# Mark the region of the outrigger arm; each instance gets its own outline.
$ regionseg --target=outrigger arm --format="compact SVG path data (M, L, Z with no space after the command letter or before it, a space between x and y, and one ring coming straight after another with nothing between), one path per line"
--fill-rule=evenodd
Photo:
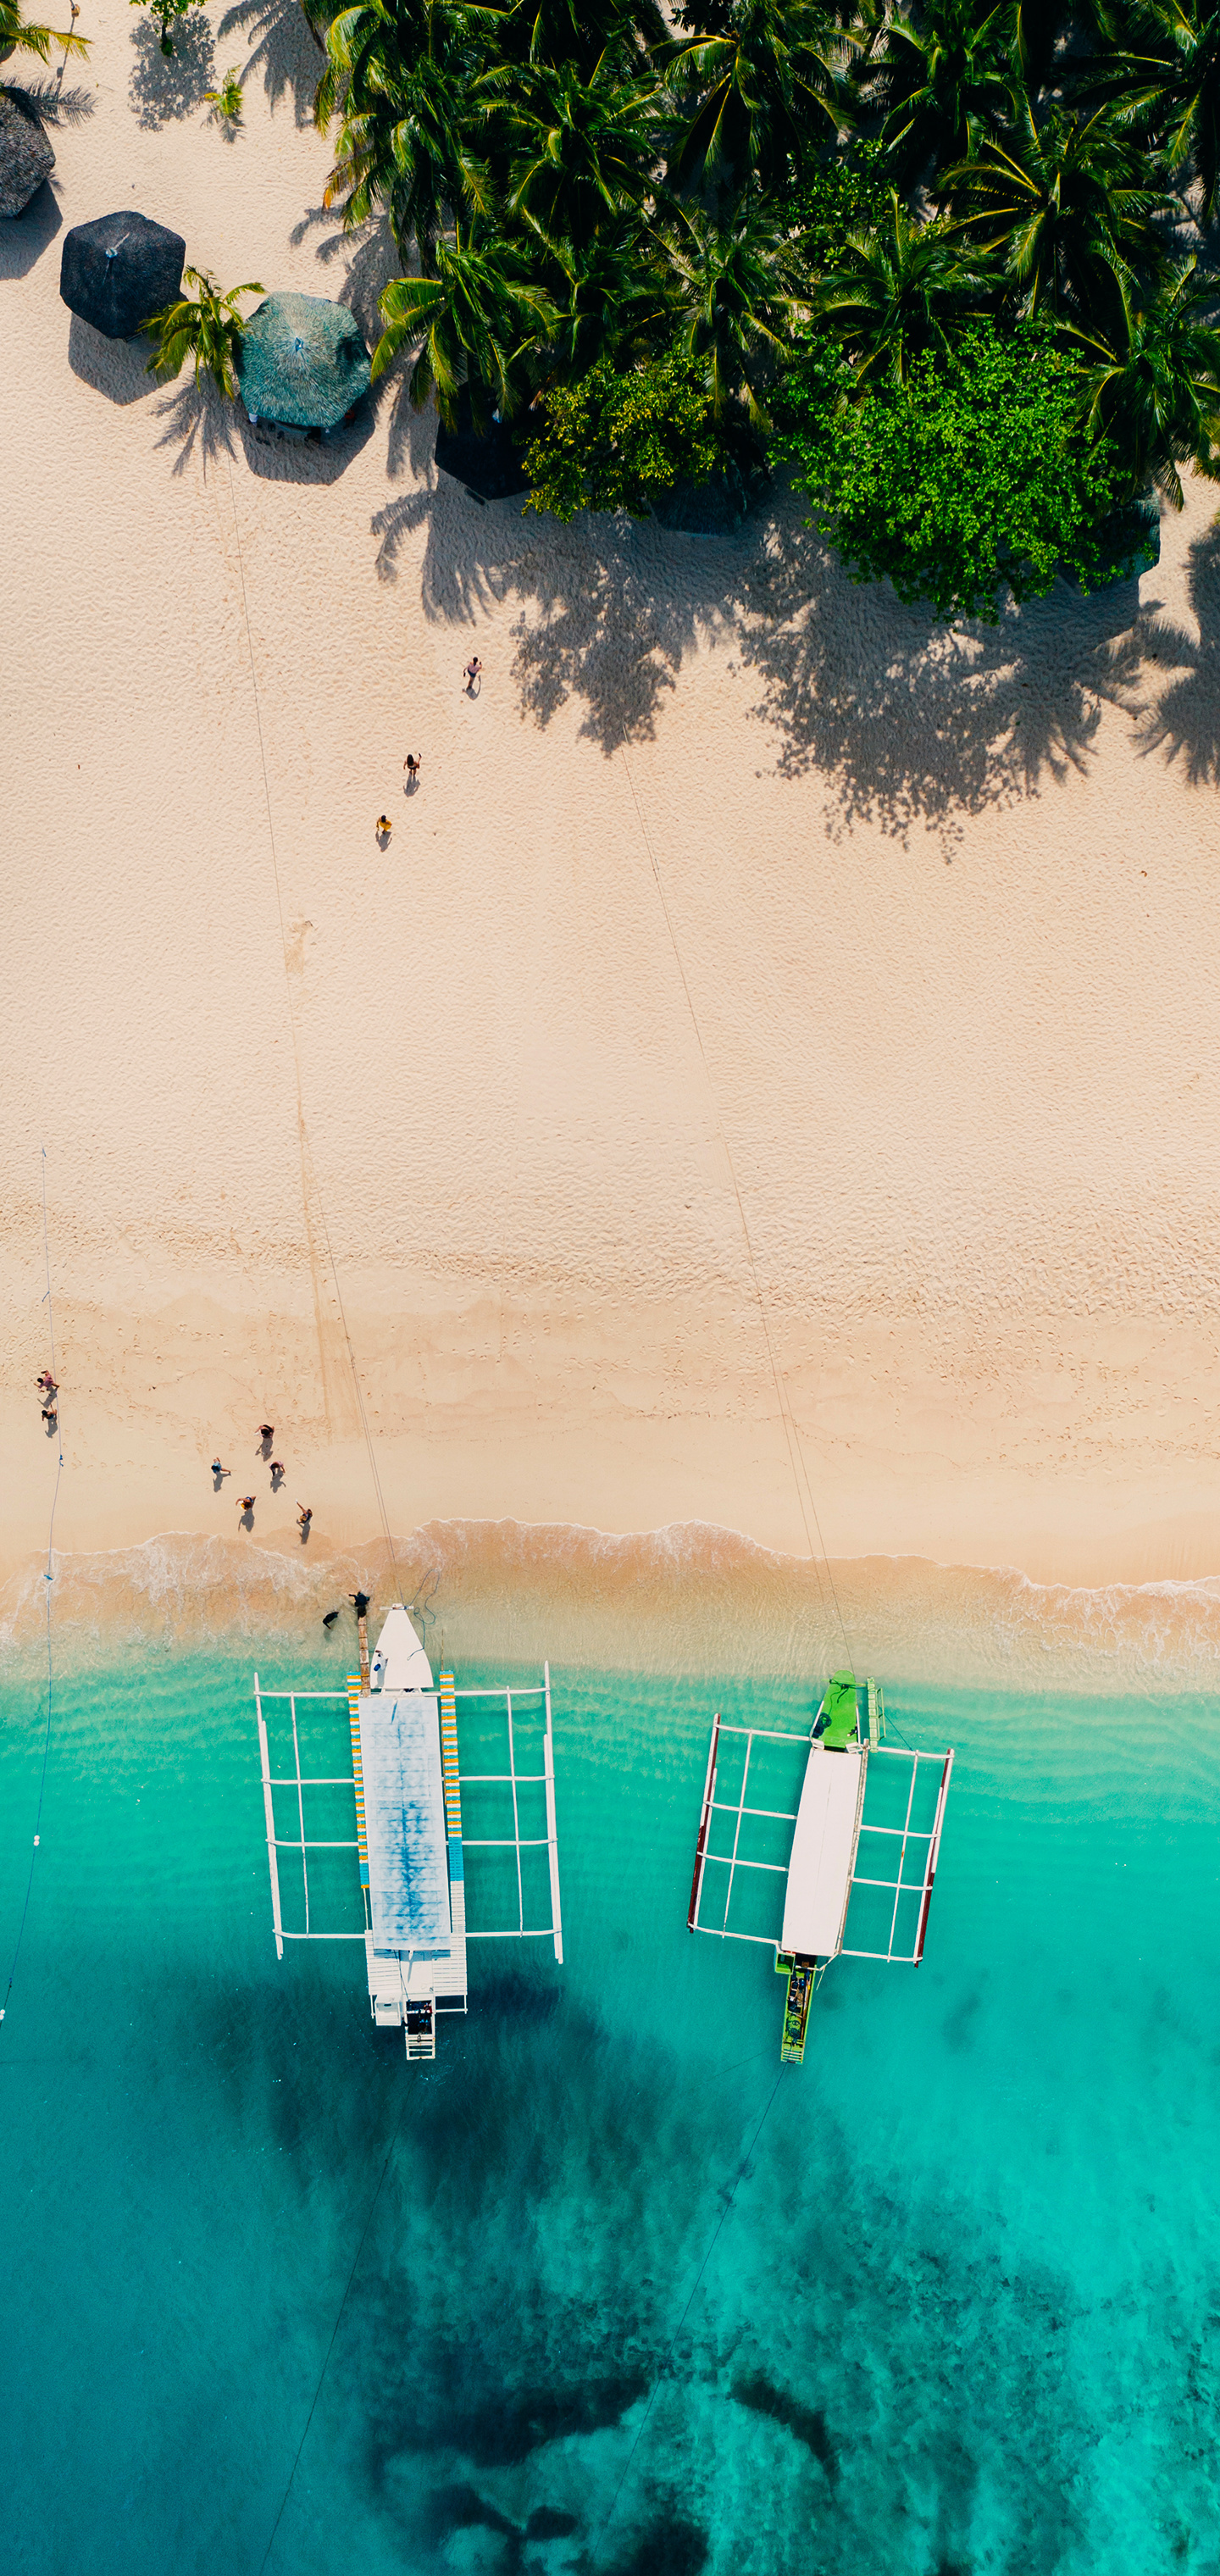
M855 1675L845 1671L831 1675L808 1738L783 1729L725 1725L718 1711L713 1722L692 1878L687 1928L772 1945L776 1970L788 1979L780 2057L786 2062L802 2062L813 1995L833 1957L844 1955L918 1964L922 1957L953 1759L952 1747L941 1756L885 1745L885 1700L875 1679L865 1684L865 1722L862 1728ZM755 1743L803 1743L808 1746L798 1806L792 1811L746 1803ZM738 1930L730 1921L735 1875L741 1869L784 1878L783 1920L778 1937ZM871 1761L908 1763L911 1770L902 1825L869 1821L864 1810ZM885 1948L858 1948L845 1940L853 1889L881 1890L893 1899ZM747 1818L794 1827L787 1863L753 1858L743 1846L750 1834ZM939 1761L941 1773L931 1825L916 1825L912 1819L920 1764ZM859 1866L862 1837L887 1837L898 1845L895 1876L875 1875ZM717 1797L724 1737L745 1739L738 1799ZM722 1919L708 1922L702 1912L708 1870L726 1872ZM917 1905L910 1949L898 1939L902 1900ZM713 1849L716 1817L731 1819L731 1849Z

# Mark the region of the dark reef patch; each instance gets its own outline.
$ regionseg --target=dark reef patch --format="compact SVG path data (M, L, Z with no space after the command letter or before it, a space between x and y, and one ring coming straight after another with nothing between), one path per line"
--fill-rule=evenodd
M731 2394L735 2402L780 2424L810 2451L834 2483L839 2473L838 2453L828 2431L824 2410L806 2404L774 2386L761 2375L752 2375L734 2384Z
M628 2556L615 2564L613 2576L700 2576L709 2556L708 2536L698 2525L681 2515L658 2516L636 2543Z

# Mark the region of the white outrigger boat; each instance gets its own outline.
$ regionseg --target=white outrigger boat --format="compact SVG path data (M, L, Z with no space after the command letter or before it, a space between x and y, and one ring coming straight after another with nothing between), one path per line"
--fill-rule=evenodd
M265 1691L254 1675L274 1931L278 1958L287 1940L358 1939L364 1943L372 2020L380 2027L402 2027L408 2060L433 2059L437 2016L467 2011L467 1943L479 1939L551 1939L557 1963L563 1958L549 1664L539 1685L458 1690L451 1670L434 1673L405 1606L389 1610L370 1664L362 1596L358 1596L361 1672L341 1691ZM343 1850L358 1854L364 1930L319 1929L311 1922L308 1853ZM466 1921L466 1855L489 1851L514 1853L518 1924L471 1930ZM328 1701L348 1708L352 1757L351 1774L302 1774L297 1709ZM459 1767L458 1705L503 1702L508 1769L463 1774ZM512 1835L463 1837L461 1795L464 1784L511 1790ZM355 1832L350 1838L306 1835L306 1795L346 1787L353 1789ZM521 1854L546 1849L550 1920L526 1925ZM286 1926L281 1905L280 1853L301 1857L303 1927ZM518 1770L513 1715L541 1721L541 1769ZM293 1768L272 1773L267 1710L288 1710ZM522 1835L519 1791L544 1792L545 1834ZM296 1833L278 1831L275 1793L291 1800Z
M883 1743L886 1727L883 1692L872 1678L865 1685L864 1726L853 1672L831 1675L809 1734L713 1722L688 1913L688 1928L772 1947L777 1971L788 1976L781 2059L802 2062L811 1998L832 1959L841 1955L917 1965L922 1959L954 1751L931 1754ZM746 1803L755 1747L807 1746L796 1808ZM730 1919L736 1891L745 1888L751 1925L766 1918L770 1891L754 1875L783 1880L783 1919L777 1930L746 1928ZM726 1763L738 1754L724 1739L744 1741L735 1795L718 1795ZM873 1813L866 1813L870 1765L909 1765L904 1801L901 1777L874 1775ZM787 1857L758 1857L758 1848L780 1851L787 1840ZM874 1937L868 1946L854 1936L857 1922ZM880 1874L887 1854L896 1865L895 1875Z

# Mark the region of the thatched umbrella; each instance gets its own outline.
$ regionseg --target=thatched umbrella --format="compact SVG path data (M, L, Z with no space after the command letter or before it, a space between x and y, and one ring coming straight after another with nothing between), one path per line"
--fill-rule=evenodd
M369 353L351 312L341 304L292 292L273 294L251 315L243 334L237 359L243 400L251 422L324 433L337 429L369 386L371 371Z
M469 395L460 395L456 426L451 430L438 421L435 448L436 467L456 479L472 497L484 502L518 495L530 488L522 466L520 452L506 423L492 420L482 434L473 427ZM527 428L521 445L527 444L531 433Z
M41 124L33 114L19 106L12 97L0 91L0 220L19 216L55 165L55 154Z
M61 266L60 294L68 308L110 339L128 338L179 295L186 245L183 237L135 211L124 210L72 228L65 237Z

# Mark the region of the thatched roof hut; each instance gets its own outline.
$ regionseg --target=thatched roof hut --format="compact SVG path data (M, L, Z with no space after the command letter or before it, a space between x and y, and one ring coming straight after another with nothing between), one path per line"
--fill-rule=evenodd
M61 266L60 294L68 308L110 339L129 338L148 320L179 296L186 245L183 237L134 210L124 210L72 228L65 237Z
M349 309L325 299L289 292L270 295L250 317L241 340L238 363L243 401L251 421L302 432L329 432L340 426L370 384L370 354Z
M55 154L39 120L6 93L0 92L0 220L19 216L55 165Z

